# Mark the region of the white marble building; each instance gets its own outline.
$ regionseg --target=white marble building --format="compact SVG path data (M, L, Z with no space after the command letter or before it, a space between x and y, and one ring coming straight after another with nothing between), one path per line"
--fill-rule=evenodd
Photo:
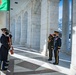
M10 29L13 35L13 40L14 44L23 46L31 48L36 50L45 55L46 55L47 47L47 39L49 34L54 32L54 30L58 30L58 25L59 9L59 4L60 0L24 0L20 1L20 0L15 1L17 0L12 0L11 3L11 8L12 10L10 12L11 16L10 17L11 20L10 25ZM63 0L63 14L62 25L63 23L62 30L63 30L62 33L62 51L67 52L68 52L68 48L69 42L68 44L69 38L69 0ZM73 60L75 60L76 52L74 52L75 50L75 42L74 42L76 34L73 35L72 44L72 57L71 68L71 72L74 73L70 75L75 75L76 73L76 61ZM75 29L76 22L75 19L76 21L75 5L76 7L76 0L72 0L73 4L72 2L73 8L72 12L73 19L72 17L73 23L73 27L72 27L73 29L71 30ZM71 54L71 49L70 52ZM76 30L73 30L75 31L76 31ZM17 2L19 3L16 3Z
M58 11L59 7L59 0L25 0L19 1L21 0L15 1L17 0L12 0L11 3L10 19L10 31L11 31L13 36L13 40L14 44L23 46L31 48L43 53L47 52L46 51L47 45L47 39L49 34L54 32L54 30L58 30L58 19L59 9ZM17 1L18 3L18 4L16 3Z
M10 12L10 20L9 17L9 12L6 13L6 22L5 20L6 26L9 30L10 29L11 32L13 36L13 44L19 46L23 46L29 48L34 49L39 52L43 54L44 55L46 55L47 49L47 39L49 34L54 32L54 30L58 30L58 25L59 9L59 4L60 0L11 0L10 9L11 9ZM68 43L69 33L68 35L69 31L69 23L68 25L69 17L69 0L63 0L63 20L62 25L63 23L62 30L63 30L62 35L62 48L61 50L65 52L68 52ZM76 4L76 0L72 0L73 3L72 4L73 7L72 12L72 46L71 44L72 48L72 54L70 49L70 52L72 56L71 67L71 72L75 74L71 74L71 75L75 75L76 73L76 49L75 51L76 47L75 39L76 37L76 29L75 27L76 23L75 19L76 21L76 9L75 11ZM1 11L0 13L1 15ZM9 24L10 22L10 26Z

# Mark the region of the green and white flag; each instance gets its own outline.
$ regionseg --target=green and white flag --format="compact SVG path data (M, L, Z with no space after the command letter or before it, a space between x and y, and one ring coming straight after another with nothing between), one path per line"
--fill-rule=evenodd
M9 11L10 7L10 0L0 0L0 11Z

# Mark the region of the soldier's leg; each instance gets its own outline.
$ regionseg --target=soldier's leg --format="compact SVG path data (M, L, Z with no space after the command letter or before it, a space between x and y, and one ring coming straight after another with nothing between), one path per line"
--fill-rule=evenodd
M60 63L59 62L59 51L57 49L56 54L56 64Z
M7 70L8 66L6 65L6 61L2 61L1 64L1 70Z
M52 60L51 59L51 52L49 48L49 57L48 61Z
M49 60L50 58L50 48L49 50Z
M51 48L51 60L53 56L52 50Z
M50 48L49 53L49 59L52 60L52 50Z
M55 62L56 64L56 51L54 49L54 54Z

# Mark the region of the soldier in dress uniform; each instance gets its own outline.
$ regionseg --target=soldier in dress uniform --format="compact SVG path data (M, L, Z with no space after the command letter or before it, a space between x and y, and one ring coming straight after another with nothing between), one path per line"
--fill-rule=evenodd
M55 62L52 64L58 65L59 63L59 53L61 46L61 38L59 36L59 32L58 31L54 31L54 52Z
M1 40L0 38L1 44L2 44L0 49L1 53L1 68L2 70L6 70L5 66L8 58L8 52L10 48L9 45L8 41L8 37L6 35L7 28L2 28L1 31L2 31Z
M53 36L50 34L48 38L48 47L49 53L49 57L48 61L51 61L52 60L53 52L53 48L54 44L52 43L54 43Z

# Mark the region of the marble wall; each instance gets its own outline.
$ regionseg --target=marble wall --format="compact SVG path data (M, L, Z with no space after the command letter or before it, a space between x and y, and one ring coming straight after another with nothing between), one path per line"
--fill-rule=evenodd
M29 0L28 4L26 3L28 5L24 5L24 10L23 7L19 13L19 11L15 14L12 16L11 17L11 28L13 24L14 26L15 24L15 28L13 25L14 29L13 30L10 31L14 33L16 33L14 34L13 34L16 46L17 45L19 45L31 48L36 50L40 52L44 55L45 55L47 48L47 41L48 35L53 33L55 31L53 30L58 30L58 18L59 0L31 0L31 1ZM16 23L12 24L12 20L16 20L14 22ZM14 30L14 32L12 31Z

